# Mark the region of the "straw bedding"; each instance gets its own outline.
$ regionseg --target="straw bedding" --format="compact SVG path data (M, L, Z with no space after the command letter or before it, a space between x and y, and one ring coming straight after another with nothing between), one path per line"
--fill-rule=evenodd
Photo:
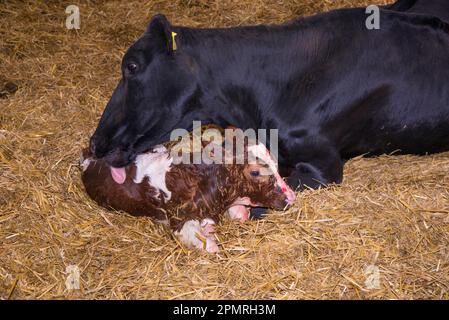
M85 146L120 75L120 60L127 47L143 32L150 17L157 12L166 13L173 23L199 27L281 22L298 16L345 6L366 5L369 1L261 0L171 0L131 1L79 1L82 28L77 31L64 28L66 1L0 1L0 180L0 299L40 298L197 299L282 299L373 298L378 299L449 298L449 154L422 156L384 156L368 159L356 158L345 166L344 184L317 191L309 190L298 195L297 203L286 212L273 212L264 220L241 223L226 221L217 229L222 251L217 255L209 255L181 248L166 228L147 219L140 219L102 209L89 200L82 187L78 165L79 151ZM66 266L80 267L80 290L68 290L66 286ZM378 284L369 270L379 270Z

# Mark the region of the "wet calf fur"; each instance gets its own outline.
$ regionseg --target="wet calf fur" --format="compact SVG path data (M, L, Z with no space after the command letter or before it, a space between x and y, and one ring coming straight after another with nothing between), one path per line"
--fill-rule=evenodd
M214 252L219 251L213 235L215 224L219 222L222 215L227 209L231 219L248 220L246 206L260 206L281 209L295 200L294 193L281 178L267 149L261 144L245 148L263 160L253 164L248 163L227 165L215 164L173 164L173 159L167 149L160 147L137 156L136 160L125 168L121 179L113 176L114 169L103 159L95 159L87 148L81 156L82 180L89 196L101 206L125 211L135 216L149 216L159 221L168 223L178 238L187 246Z

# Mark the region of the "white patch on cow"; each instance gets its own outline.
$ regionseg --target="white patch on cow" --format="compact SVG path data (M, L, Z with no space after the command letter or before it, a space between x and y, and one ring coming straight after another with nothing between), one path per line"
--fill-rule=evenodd
M82 169L83 172L85 172L89 166L92 160L91 158L84 158L82 153L81 152L80 159L80 165Z
M199 239L197 235L201 235L201 226L199 220L187 220L184 224L180 231L175 231L174 233L185 246L192 248L203 249L203 241Z
M149 180L149 184L157 190L157 196L161 190L164 194L165 201L171 200L171 193L168 189L166 185L166 173L170 171L170 168L173 160L170 156L165 147L159 147L156 152L150 152L137 156L135 161L136 169L136 174L133 180L136 183L141 183L146 176Z

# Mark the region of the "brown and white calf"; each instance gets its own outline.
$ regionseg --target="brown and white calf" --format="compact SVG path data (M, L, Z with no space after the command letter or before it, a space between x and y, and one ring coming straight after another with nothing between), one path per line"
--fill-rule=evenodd
M81 161L83 182L88 195L100 205L106 207L124 211L136 216L149 216L159 221L168 223L181 242L187 246L205 250L209 252L218 252L218 247L213 235L215 225L226 210L232 219L248 220L248 212L245 206L258 206L283 209L294 201L295 195L279 175L275 164L264 144L256 144L245 149L260 160L254 164L247 163L243 164L174 164L169 151L163 146L138 156L134 163L125 168L119 169L110 167L104 160L93 158L88 149L83 150Z

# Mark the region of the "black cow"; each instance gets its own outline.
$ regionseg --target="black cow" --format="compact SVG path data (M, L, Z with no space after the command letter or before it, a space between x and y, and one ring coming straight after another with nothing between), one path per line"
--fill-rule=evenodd
M415 14L421 14L435 16L449 23L449 0L400 0L390 5L384 7L387 9Z
M199 29L174 26L161 14L153 17L144 35L131 46L123 58L122 67L123 76L108 103L95 133L91 139L91 149L98 158L104 157L112 166L122 167L134 160L137 154L168 139L172 130L176 128L191 129L193 120L201 120L203 124L214 123L224 127L230 125L244 129L279 128L279 161L281 173L294 189L298 184L314 188L331 183L341 183L344 160L362 154L374 155L396 151L418 154L438 152L449 149L449 26L438 18L426 14L413 14L391 10L408 11L415 6L427 8L431 12L445 1L431 0L402 0L392 6L380 9L380 30L368 30L364 24L368 16L363 8L337 10L300 19L281 25L266 25L220 29Z

